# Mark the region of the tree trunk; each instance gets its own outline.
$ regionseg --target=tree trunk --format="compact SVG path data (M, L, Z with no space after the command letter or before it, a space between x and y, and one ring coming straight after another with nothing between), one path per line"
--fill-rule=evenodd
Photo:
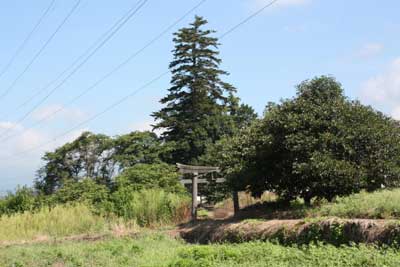
M311 201L312 197L311 195L307 195L303 197L305 205L308 207L312 206L311 205Z
M233 197L234 213L235 216L238 215L238 214L240 210L239 198L238 193L239 192L235 191L231 194L233 195L232 199Z

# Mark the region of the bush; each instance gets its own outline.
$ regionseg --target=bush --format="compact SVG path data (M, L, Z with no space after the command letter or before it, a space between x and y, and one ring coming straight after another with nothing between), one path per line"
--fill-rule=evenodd
M116 184L117 188L129 186L131 188L135 190L158 188L168 192L184 192L185 190L179 180L179 175L176 170L177 167L163 163L158 164L137 164L132 167L128 168L122 172L123 173L116 178Z
M48 204L52 205L57 204L64 204L74 202L85 202L96 206L103 202L108 201L109 195L109 191L107 187L103 185L97 183L91 179L84 179L79 181L75 181L67 180L63 182L63 186L53 194L48 197Z
M117 215L129 220L133 220L142 226L151 226L157 224L179 223L187 219L190 213L189 208L189 198L184 195L166 192L159 189L149 189L137 191L130 187L123 187L112 194L111 199L113 206L113 212Z
M9 193L4 197L0 199L0 215L4 214L8 214L19 213L33 210L37 206L36 199L33 189L23 186L25 187L18 187L14 193Z

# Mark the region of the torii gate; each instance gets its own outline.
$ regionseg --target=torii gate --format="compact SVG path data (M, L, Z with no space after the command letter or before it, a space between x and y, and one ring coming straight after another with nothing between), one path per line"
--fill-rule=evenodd
M176 164L181 174L192 174L193 176L191 180L188 179L180 181L184 184L192 184L192 207L191 211L192 219L195 220L197 219L197 210L198 202L197 204L198 188L198 183L208 183L207 179L197 179L201 176L209 173L220 172L220 171L219 167L201 166L197 166L185 165L177 163L178 164ZM225 182L225 178L218 178L215 182L220 183Z

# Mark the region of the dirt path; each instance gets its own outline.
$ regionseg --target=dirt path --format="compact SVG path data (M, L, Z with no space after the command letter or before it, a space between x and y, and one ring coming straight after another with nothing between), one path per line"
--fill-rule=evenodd
M122 234L109 233L105 234L89 234L75 235L64 237L53 237L42 235L44 236L38 236L33 239L29 240L2 241L0 241L0 248L5 247L23 245L46 244L57 244L67 242L95 242L110 239L117 238L121 238L130 237L135 238L141 233L135 232L126 232Z

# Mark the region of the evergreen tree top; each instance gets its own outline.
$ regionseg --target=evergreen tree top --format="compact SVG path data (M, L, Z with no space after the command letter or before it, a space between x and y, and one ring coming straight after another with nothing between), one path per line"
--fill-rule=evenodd
M172 75L170 87L166 96L159 101L165 106L153 115L157 121L155 128L160 128L164 130L163 136L165 140L179 142L181 148L177 148L176 162L189 163L203 153L207 143L217 141L228 129L226 117L229 111L230 95L236 90L233 86L223 81L221 77L229 74L219 68L221 62L218 49L219 45L217 37L212 36L216 31L204 28L208 21L199 16L195 16L194 22L176 32L173 39L175 45L172 52L173 59L169 66Z

